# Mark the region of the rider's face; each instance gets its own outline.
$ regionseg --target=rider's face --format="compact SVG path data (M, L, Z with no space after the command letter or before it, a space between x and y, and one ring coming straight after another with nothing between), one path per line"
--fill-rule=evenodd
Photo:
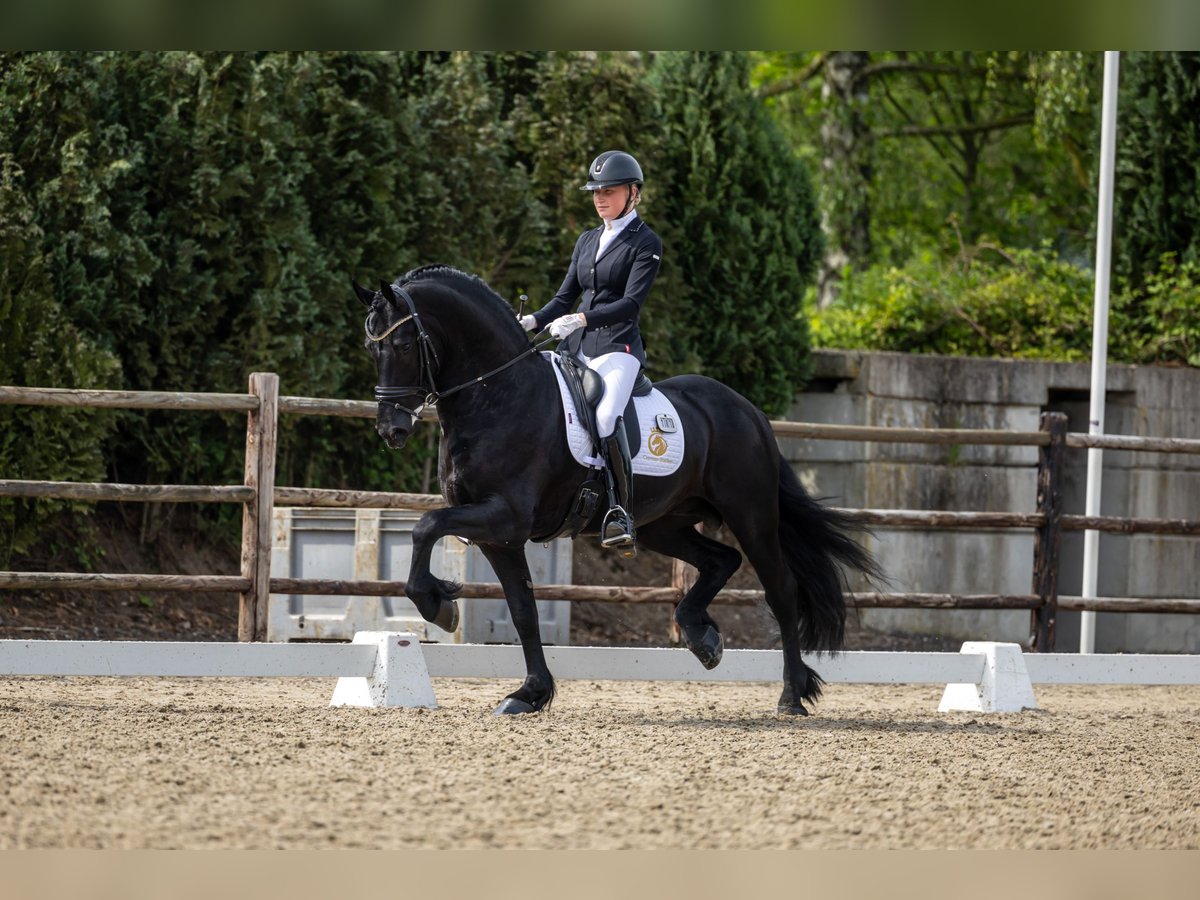
M603 187L593 191L593 202L599 216L606 221L610 221L620 216L623 210L627 212L626 203L630 198L630 190L636 197L637 187L630 185L620 185L609 187Z

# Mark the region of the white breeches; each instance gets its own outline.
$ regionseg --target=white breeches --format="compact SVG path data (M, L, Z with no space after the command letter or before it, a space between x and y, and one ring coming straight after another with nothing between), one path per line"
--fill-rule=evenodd
M611 352L592 359L580 352L577 357L601 377L605 385L605 391L596 411L597 429L600 438L606 438L614 432L617 418L622 415L629 401L633 387L642 366L634 355L621 352Z

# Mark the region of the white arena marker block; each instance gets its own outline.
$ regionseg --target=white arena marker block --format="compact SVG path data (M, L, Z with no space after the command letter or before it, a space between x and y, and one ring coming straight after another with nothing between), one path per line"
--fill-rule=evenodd
M419 640L414 634L389 632L358 632L353 639L353 644L373 644L378 647L373 674L369 677L339 677L330 706L348 706L373 707L387 706L437 708L432 684Z
M961 654L982 655L986 658L980 684L960 683L947 685L938 708L939 712L958 711L989 712L1014 712L1038 708L1021 647L1017 643L965 642L960 649Z

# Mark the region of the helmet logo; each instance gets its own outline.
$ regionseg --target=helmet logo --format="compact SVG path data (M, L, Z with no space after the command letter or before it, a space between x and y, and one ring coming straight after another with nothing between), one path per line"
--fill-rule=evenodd
M594 167L594 171L597 175L601 173L603 166L603 162L597 161Z

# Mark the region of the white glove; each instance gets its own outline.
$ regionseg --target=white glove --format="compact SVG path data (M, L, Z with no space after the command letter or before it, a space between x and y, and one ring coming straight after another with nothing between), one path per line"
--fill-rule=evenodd
M563 339L586 325L586 319L584 313L576 313L562 316L552 322L549 327L550 334L555 338L559 339Z
M532 315L526 315L519 318L519 323L523 329L529 332L533 332L537 330L536 318Z

